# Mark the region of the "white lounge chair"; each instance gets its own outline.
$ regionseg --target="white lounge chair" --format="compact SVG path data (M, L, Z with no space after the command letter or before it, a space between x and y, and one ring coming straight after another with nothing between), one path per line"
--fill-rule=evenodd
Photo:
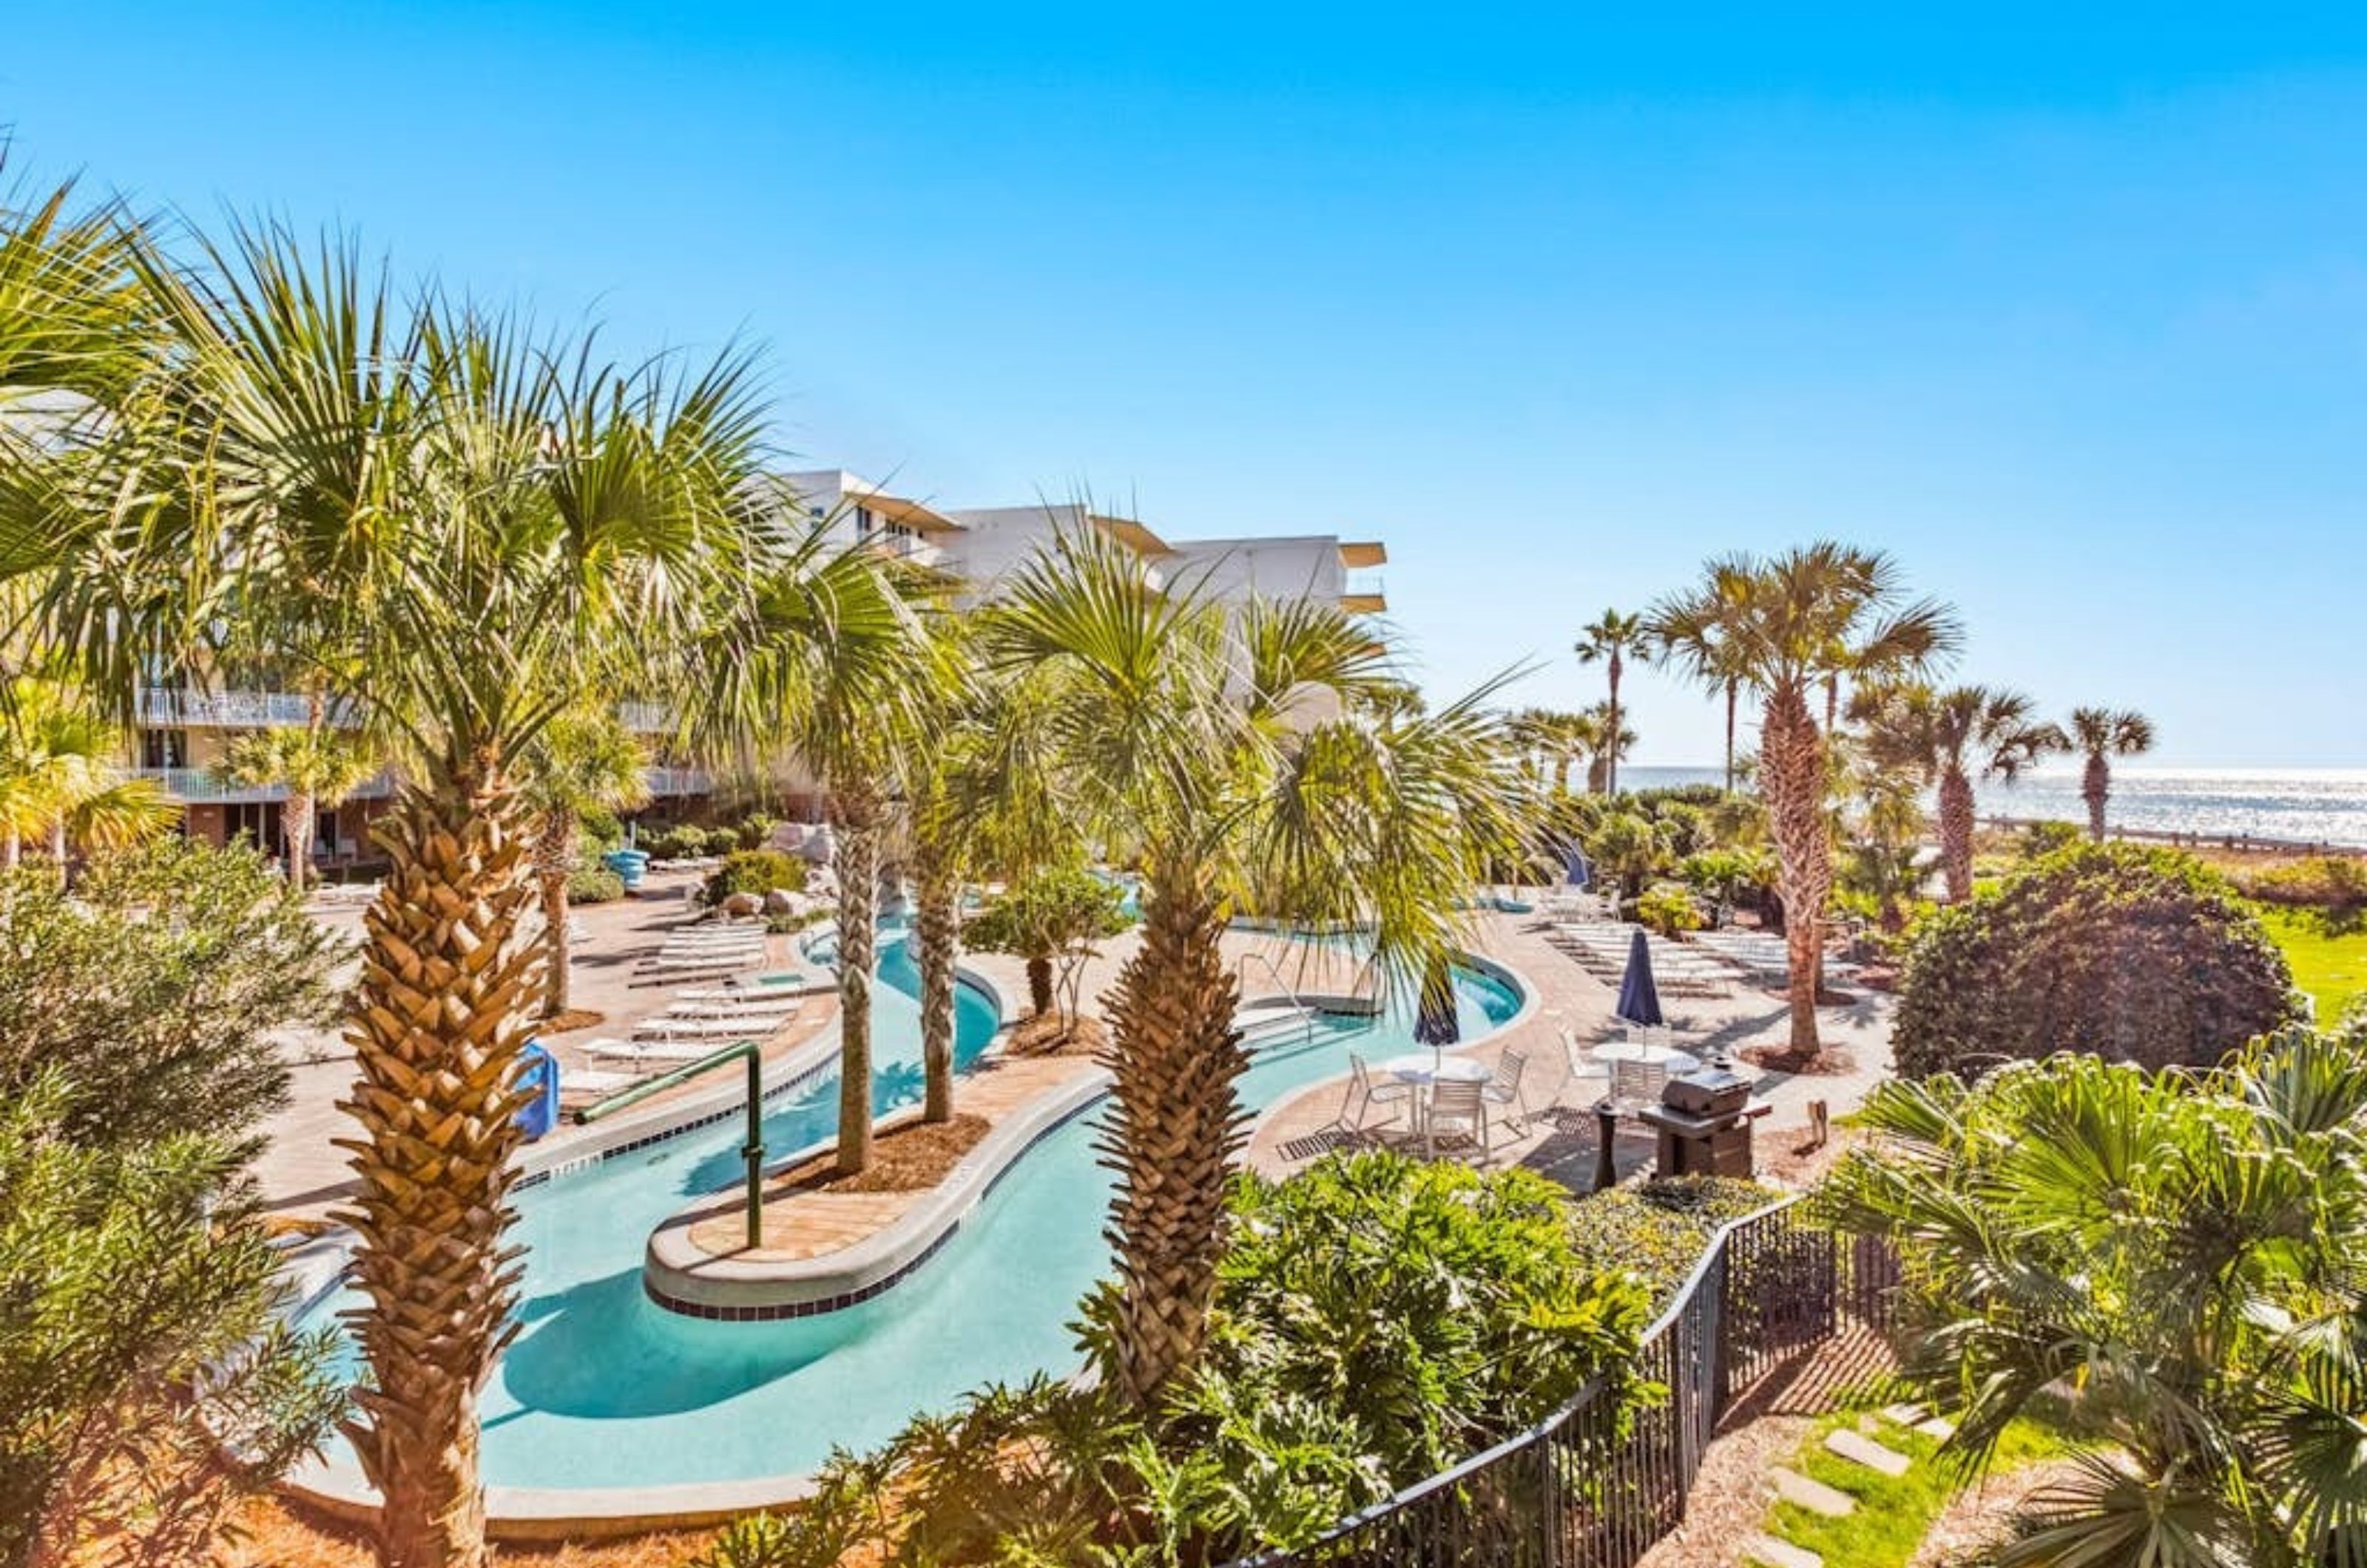
M1338 1124L1346 1131L1357 1133L1376 1125L1386 1125L1394 1121L1414 1099L1414 1086L1393 1081L1376 1086L1361 1054L1349 1053L1350 1082L1344 1095ZM1374 1122L1367 1120L1375 1109L1390 1108L1389 1114Z

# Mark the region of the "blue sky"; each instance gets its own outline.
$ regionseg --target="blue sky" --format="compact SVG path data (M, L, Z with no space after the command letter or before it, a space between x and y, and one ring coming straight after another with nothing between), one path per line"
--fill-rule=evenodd
M1682 583L1707 554L1835 536L1887 547L1970 623L1966 676L2154 714L2164 763L2367 766L2356 604L2367 538L2367 13L2177 7L1982 7L1960 27L1925 7L1785 17L1693 7L1646 24L1557 11L1195 7L1170 21L1093 8L413 5L38 7L6 22L0 93L16 178L84 177L209 222L227 209L351 226L408 270L603 324L619 353L749 336L767 345L784 446L961 505L1090 491L1174 535L1318 530L1387 540L1387 592L1435 692L1538 660L1515 699L1573 706L1600 694L1566 650L1580 622ZM1647 675L1632 694L1642 763L1714 760L1718 719L1706 701Z

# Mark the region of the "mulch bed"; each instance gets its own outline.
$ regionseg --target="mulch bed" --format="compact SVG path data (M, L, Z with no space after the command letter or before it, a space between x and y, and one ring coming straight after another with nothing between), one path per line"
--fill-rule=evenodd
M1030 1014L1014 1026L1008 1049L1013 1055L1036 1056L1093 1056L1107 1043L1107 1030L1099 1019L1081 1017L1067 1028L1058 1011L1043 1014Z
M1787 1047L1760 1045L1746 1047L1737 1054L1750 1065L1770 1071L1806 1077L1828 1077L1847 1076L1857 1071L1854 1056L1843 1047L1827 1046L1812 1056L1805 1057L1794 1055Z
M878 1135L874 1141L871 1162L864 1172L849 1178L836 1175L833 1154L823 1154L789 1170L767 1184L767 1197L777 1198L794 1192L888 1192L923 1190L935 1186L991 1130L991 1122L974 1114L959 1114L942 1123L910 1123Z
M218 1568L377 1568L377 1558L364 1531L312 1517L277 1499L257 1499L245 1504L236 1514L243 1539L218 1551L213 1560ZM606 1542L553 1544L503 1543L496 1548L496 1559L507 1568L674 1568L690 1562L711 1541L714 1532L702 1530L636 1536Z

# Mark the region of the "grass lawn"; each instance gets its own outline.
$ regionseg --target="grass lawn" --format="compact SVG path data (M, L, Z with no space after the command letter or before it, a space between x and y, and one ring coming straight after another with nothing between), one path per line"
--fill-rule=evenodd
M2367 993L2367 932L2327 936L2314 920L2278 908L2262 908L2263 922L2284 953L2299 987L2315 998L2319 1021L2331 1023L2354 998Z
M1935 1459L1940 1440L1877 1420L1869 1435L1886 1447L1909 1455L1916 1462L1905 1475L1894 1479L1844 1460L1823 1447L1826 1433L1870 1419L1869 1409L1856 1407L1819 1421L1787 1467L1857 1497L1860 1506L1845 1518L1831 1518L1779 1499L1767 1516L1766 1532L1818 1553L1826 1562L1857 1568L1898 1568L1909 1560L1956 1490L1952 1471ZM2014 1423L1999 1447L1993 1472L2002 1473L2073 1451L2076 1444L2068 1436L2037 1420L2026 1419Z

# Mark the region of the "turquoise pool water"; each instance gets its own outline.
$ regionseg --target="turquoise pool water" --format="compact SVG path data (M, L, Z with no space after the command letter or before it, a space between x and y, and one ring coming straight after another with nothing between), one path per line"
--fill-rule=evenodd
M1050 1134L1012 1168L946 1246L918 1271L872 1302L817 1318L753 1325L715 1324L672 1315L647 1301L639 1276L647 1233L693 1196L728 1186L739 1173L737 1121L717 1124L521 1191L517 1236L527 1247L520 1332L482 1397L484 1479L492 1485L561 1489L721 1482L810 1472L837 1446L859 1449L888 1438L909 1417L987 1382L1073 1370L1078 1359L1068 1327L1074 1304L1108 1265L1101 1227L1110 1179L1092 1156L1093 1111ZM1384 1055L1412 1047L1410 1023L1388 1020L1321 1020L1308 1035L1263 1050L1240 1087L1247 1104L1262 1108L1297 1087L1343 1071L1348 1049ZM875 1019L875 1105L884 1111L920 1096L917 976L903 939L884 936ZM779 1155L828 1137L834 1128L835 1073L776 1103L766 1121L766 1145ZM1466 1037L1491 1029L1518 1010L1516 994L1496 980L1465 970L1456 976ZM991 1039L995 1023L984 997L962 988L956 1062L966 1068ZM314 1321L349 1303L334 1295L314 1310Z

